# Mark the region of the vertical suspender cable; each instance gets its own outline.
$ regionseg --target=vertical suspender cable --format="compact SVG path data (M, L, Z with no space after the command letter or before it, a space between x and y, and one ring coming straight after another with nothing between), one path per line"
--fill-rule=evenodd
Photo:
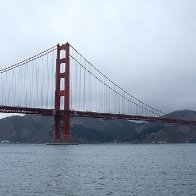
M76 52L76 55L75 59L76 57L75 64L75 109L77 110L78 109L77 106L77 81L78 83L77 78L77 54Z
M80 54L79 65L79 69L80 67L79 72L80 72L79 75L79 110L81 110L81 104L80 106L81 100L81 56Z
M36 89L36 93L35 91L36 95L36 107L39 107L38 102L38 60L36 57L35 64L35 73L36 77L35 75Z
M84 72L84 111L86 111L86 59L84 62L84 69L85 67Z

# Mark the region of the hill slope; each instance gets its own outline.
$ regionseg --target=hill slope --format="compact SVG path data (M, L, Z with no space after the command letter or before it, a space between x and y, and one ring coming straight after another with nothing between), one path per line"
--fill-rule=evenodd
M164 142L172 143L191 142L196 142L196 126L191 125L164 124L159 122L149 123L137 123L129 121L123 120L107 120L88 118L72 118L71 121L71 140L75 142L85 143L115 142L114 141L120 142L141 143ZM8 140L12 142L27 143L42 143L49 142L53 140L53 126L54 122L52 117L43 116L35 115L27 115L23 116L14 116L5 118L0 120L0 140ZM196 112L187 110L177 111L171 113L166 116L168 117L186 119L196 120Z

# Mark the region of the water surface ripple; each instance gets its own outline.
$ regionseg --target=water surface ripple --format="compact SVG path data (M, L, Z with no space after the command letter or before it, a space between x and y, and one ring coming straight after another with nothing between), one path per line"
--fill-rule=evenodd
M101 196L105 195L124 196L139 196L143 195L148 196L158 195L169 196L181 196L196 195L196 144L155 144L157 145L141 144L134 145L128 144L110 144L88 145L64 146L28 145L17 145L5 144L0 146L0 173L1 177L0 186L0 195L4 196L15 195L17 196L22 195L44 195L51 196L55 195L78 196Z

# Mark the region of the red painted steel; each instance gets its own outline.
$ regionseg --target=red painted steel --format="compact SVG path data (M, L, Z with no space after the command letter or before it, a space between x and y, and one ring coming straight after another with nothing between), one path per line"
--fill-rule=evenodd
M166 117L156 117L148 116L130 115L118 114L104 113L90 112L80 111L76 111L72 110L68 111L60 110L58 113L60 119L62 119L65 114L66 116L66 114L70 117L84 117L101 118L105 120L121 119L128 120L141 121L154 122L158 121L159 122L168 123L183 124L196 125L196 120L189 120L177 119ZM28 114L32 114L49 115L56 116L55 110L51 109L33 108L20 107L4 106L0 106L0 112L7 113L15 113Z
M70 116L77 117L87 117L100 118L105 120L122 119L127 120L140 121L155 122L157 121L165 123L185 124L196 125L196 120L187 120L174 118L170 118L166 116L158 117L149 116L131 115L121 114L103 113L92 112L80 111L75 111L71 110L70 112ZM66 111L60 111L62 115Z
M65 84L64 82L65 90L64 107L65 112L70 110L70 62L69 55L70 57L69 52L69 44L68 42L65 46L66 56L65 65L66 63L65 76ZM70 117L69 112L67 112L64 117L64 139L65 141L69 140L69 133Z
M34 108L21 107L9 106L0 106L0 112L3 113L12 113L27 114L33 114L48 115L54 115L54 111L53 113L54 110L50 109Z
M103 113L83 111L78 111L70 110L70 55L69 53L70 47L69 43L61 45L57 44L56 68L56 75L55 98L55 102L54 109L32 108L23 107L5 106L0 106L0 112L7 113L35 114L45 115L49 115L54 116L54 120L55 124L54 129L54 142L68 142L69 138L70 117L88 117L99 118L107 120L118 119L141 121L153 122L157 121L165 123L188 124L192 125L196 125L196 120L188 120L171 118L166 116L157 117L149 116L131 115L121 114ZM61 80L65 80L63 86L60 85L62 84ZM65 99L62 103L61 98ZM141 102L139 100L139 108ZM107 78L110 82L114 83ZM61 67L63 68L63 73L61 68ZM64 53L64 56L61 54ZM119 89L123 90L120 87ZM105 76L101 73L105 78Z
M59 115L59 111L61 110L61 98L64 98L63 106L63 110L68 111L69 111L70 107L69 106L69 100L70 94L69 90L70 80L70 70L69 51L69 43L68 43L61 45L57 45L57 49L56 68L56 80L55 99L55 114L54 118L55 122L54 139L55 142L67 142L69 139L69 125L70 117L68 112L64 115ZM61 85L61 79L64 79L64 87L62 90ZM65 56L61 58L61 52L63 52L64 50ZM63 67L65 71L62 74L61 70L61 67Z

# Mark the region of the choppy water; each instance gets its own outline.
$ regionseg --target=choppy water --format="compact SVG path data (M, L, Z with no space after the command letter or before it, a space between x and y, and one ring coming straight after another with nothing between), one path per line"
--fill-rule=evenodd
M12 145L0 145L0 195L45 195L49 196L58 195L66 195L73 196L78 195L82 196L111 195L121 196L142 195L148 196L158 195L162 195L166 196L173 195L183 196L188 195L196 195L196 144L173 144L151 145L134 145L112 144L90 145L64 146L28 145Z

